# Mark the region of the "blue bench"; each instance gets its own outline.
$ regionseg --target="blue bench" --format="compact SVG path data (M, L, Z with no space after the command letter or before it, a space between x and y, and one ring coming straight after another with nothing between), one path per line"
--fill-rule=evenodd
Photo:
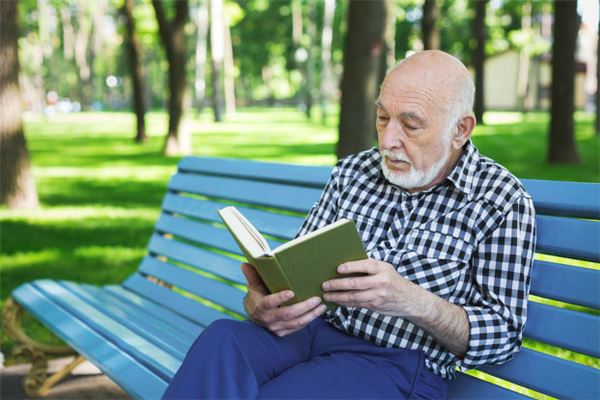
M170 181L147 253L136 272L120 284L101 287L64 281L39 280L25 284L14 290L4 309L4 321L7 334L19 342L19 351L32 357L35 364L25 382L29 394L43 394L68 371L52 377L46 384L44 353L61 354L72 351L89 360L135 398L157 398L162 394L194 339L209 323L220 318L245 318L242 303L245 282L239 268L241 258L237 246L220 223L216 210L227 204L235 203L261 231L271 236L273 246L294 236L308 210L318 198L331 170L327 167L313 167L224 159L189 157L181 160L177 172ZM535 200L538 226L538 253L567 258L536 260L533 272L529 318L524 335L531 340L547 344L559 352L566 350L589 356L589 366L539 351L536 344L522 350L509 364L485 367L475 376L463 373L450 387L449 398L523 398L522 394L479 379L483 373L557 398L600 398L600 378L598 358L600 354L600 272L596 265L600 260L600 184L523 180ZM29 312L65 341L71 349L55 349L32 342L19 330L18 321L22 308ZM588 261L588 268L570 265L573 259Z

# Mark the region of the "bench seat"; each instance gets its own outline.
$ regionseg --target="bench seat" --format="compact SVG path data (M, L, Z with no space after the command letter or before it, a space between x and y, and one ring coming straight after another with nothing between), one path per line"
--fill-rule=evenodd
M147 254L134 274L118 285L98 286L64 281L39 280L22 285L13 291L11 298L65 341L75 351L96 365L128 393L137 398L157 398L161 396L194 340L209 323L220 318L243 319L245 315L242 304L245 281L239 267L242 258L239 249L221 223L215 210L234 203L269 240L273 247L294 237L305 215L318 198L330 174L331 167L315 167L215 158L187 157L180 161L177 173L171 178L162 206L162 211L149 242ZM483 373L550 396L562 398L600 398L600 376L598 358L600 354L600 272L597 264L600 260L600 184L523 180L536 205L538 232L538 253L562 258L538 256L534 264L529 315L525 335L534 345L523 348L513 361L499 366L487 366L481 369ZM482 380L481 373L473 375L460 373L458 379L449 386L449 398L524 398L522 393ZM591 366L541 352L537 342L559 349L584 355Z

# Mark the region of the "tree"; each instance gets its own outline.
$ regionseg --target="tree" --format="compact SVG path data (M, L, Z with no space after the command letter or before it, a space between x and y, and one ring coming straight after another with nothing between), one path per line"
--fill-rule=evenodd
M321 114L322 123L325 124L327 119L330 100L335 87L334 81L332 60L333 21L335 10L335 0L325 0L324 5L323 25L321 43L321 67L320 90Z
M554 0L554 21L552 55L551 117L550 126L548 159L550 163L575 163L579 162L574 135L574 122L573 118L574 108L574 100L575 56L576 43L580 20L577 11L577 2Z
M423 46L425 50L430 49L440 49L440 36L439 31L436 25L438 17L439 10L435 0L425 0L423 6L422 29L422 36Z
M222 104L223 82L222 75L224 60L225 34L223 8L223 0L212 0L210 3L210 26L211 58L212 74L211 72L212 92L212 104L215 122L222 122Z
M0 1L0 64L0 203L6 204L11 208L34 208L38 206L38 197L34 181L29 169L29 156L22 125L21 95L19 85L18 36L19 38L17 6L17 1Z
M485 44L486 40L485 17L488 0L475 0L475 17L473 21L473 33L476 40L476 46L473 55L473 64L475 71L475 84L476 88L475 97L474 111L476 119L480 124L484 124L483 115L485 110L484 83Z
M135 141L139 143L146 140L145 123L144 72L141 60L141 45L137 37L135 26L135 21L133 15L134 0L125 0L124 5L124 12L126 17L128 52L133 90L133 106L136 117L137 125L137 131Z
M195 54L195 103L197 111L201 112L205 102L206 87L205 70L205 65L207 61L207 43L209 22L208 1L204 1L200 0L197 9L195 16L195 21L197 30L197 34Z
M337 147L337 154L339 158L371 147L374 142L374 136L375 118L374 103L378 94L378 79L387 17L388 1L354 1L349 3L348 18L348 28L345 39L344 62L344 67L341 85L342 94L339 130L339 141Z
M596 119L595 124L596 130L596 134L600 136L600 90L599 92L600 84L600 38L597 41L597 53L596 76L597 80L596 99ZM600 34L600 17L599 22L598 31Z
M164 147L164 153L168 155L191 154L191 141L190 132L186 129L180 129L184 111L184 100L186 85L185 63L186 59L185 48L185 35L184 28L188 18L189 9L187 0L182 0L175 2L175 15L172 21L168 20L160 0L152 0L159 27L159 32L166 55L169 67L168 73L169 87L169 125Z

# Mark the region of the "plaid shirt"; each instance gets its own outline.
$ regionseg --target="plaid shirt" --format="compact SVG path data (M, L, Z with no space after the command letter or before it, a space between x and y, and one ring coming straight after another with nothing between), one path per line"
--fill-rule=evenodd
M381 158L377 147L345 158L336 165L320 199L313 207L298 234L300 236L342 218L354 220L370 257L390 263L404 277L448 301L465 309L471 327L467 355L462 359L450 352L425 331L404 318L389 316L363 308L341 307L326 313L327 320L338 328L380 346L422 350L426 356L426 367L444 379L454 379L456 366L466 370L486 364L499 364L510 360L520 348L525 321L535 243L534 207L531 198L516 178L494 161L480 155L475 146L468 142L456 166L444 182L423 192L411 194L389 183L384 177L380 167Z

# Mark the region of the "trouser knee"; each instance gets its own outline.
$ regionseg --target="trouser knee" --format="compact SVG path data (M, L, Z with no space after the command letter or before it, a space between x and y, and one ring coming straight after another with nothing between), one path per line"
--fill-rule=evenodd
M256 333L262 334L262 328L248 321L241 321L226 319L221 319L215 321L205 328L202 334L196 340L193 347L202 347L206 350L221 348L230 348L236 345L243 345L245 340L251 340L251 338L256 338Z

